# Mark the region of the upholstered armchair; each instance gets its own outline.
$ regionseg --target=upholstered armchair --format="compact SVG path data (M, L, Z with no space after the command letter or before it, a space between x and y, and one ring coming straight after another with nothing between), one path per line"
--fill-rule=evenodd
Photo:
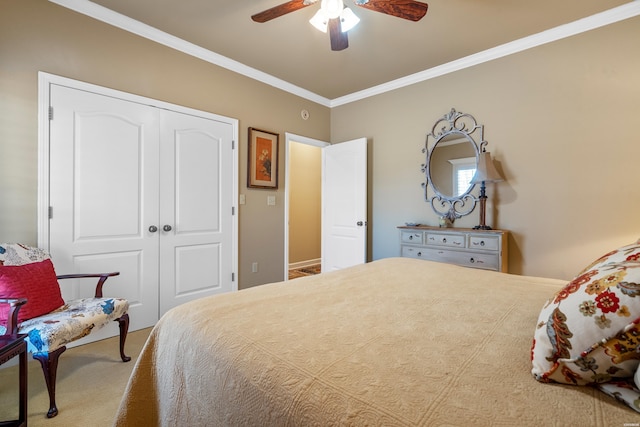
M56 276L49 254L44 250L19 244L0 244L0 334L26 334L27 350L41 363L50 399L50 407L47 414L49 418L56 416L58 411L55 399L56 375L59 356L66 350L66 345L85 336L113 321L118 321L120 330L120 357L124 363L132 359L124 354L124 347L129 325L128 301L120 298L104 298L102 288L107 278L119 275L118 272L99 274L72 274ZM58 280L71 278L98 278L94 297L64 302L62 298Z

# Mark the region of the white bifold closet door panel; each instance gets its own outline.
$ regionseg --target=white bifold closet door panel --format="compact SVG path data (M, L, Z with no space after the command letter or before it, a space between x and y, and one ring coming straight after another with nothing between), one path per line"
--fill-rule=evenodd
M232 222L233 124L166 110L73 88L51 84L50 100L54 117L50 120L50 164L49 195L51 215L49 222L49 246L57 273L119 271L121 275L109 279L105 286L105 295L126 297L130 302L130 331L152 326L167 309L192 299L233 290L232 276L233 230ZM68 284L62 283L64 299L92 296L93 284L77 280Z
M161 235L160 256L160 314L164 313L174 306L204 296L230 291L232 258L233 248L231 243L233 186L230 178L233 174L232 151L233 128L230 124L173 112L161 111L160 186L160 231Z
M130 301L130 331L151 326L158 320L159 289L158 285L159 233L149 233L149 225L158 223L159 193L159 129L156 109L146 106L84 91L51 85L51 104L53 108L53 118L50 122L50 194L49 247L57 274L119 271L121 275L107 280L104 289L105 296L122 296ZM93 296L94 288L92 279L61 281L64 299Z

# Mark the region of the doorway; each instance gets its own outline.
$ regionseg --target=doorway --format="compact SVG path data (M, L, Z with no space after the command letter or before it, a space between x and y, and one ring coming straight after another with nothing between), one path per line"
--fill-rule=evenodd
M292 134L286 133L285 138L285 266L285 279L311 274L319 270L321 262L321 206L322 148L331 145L326 142Z
M336 270L366 262L367 244L367 140L363 137L331 145L326 142L286 133L285 144L285 233L284 280L288 279L289 262L291 250L290 241L298 236L292 236L290 200L297 196L290 190L292 181L290 177L292 168L308 166L301 162L294 166L290 158L290 147L293 143L312 145L319 148L321 158L320 173L321 189L319 198L321 203L320 214L320 224L321 272ZM301 233L304 240L308 234L310 226L305 214L299 214L302 221ZM301 193L309 191L303 187Z

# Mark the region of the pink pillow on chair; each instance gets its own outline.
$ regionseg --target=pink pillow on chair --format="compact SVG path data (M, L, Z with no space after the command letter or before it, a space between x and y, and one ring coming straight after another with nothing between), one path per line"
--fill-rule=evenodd
M50 312L64 305L55 271L51 259L17 266L0 265L0 298L27 298L27 303L19 310L18 323ZM0 304L0 325L6 325L9 309L8 304Z

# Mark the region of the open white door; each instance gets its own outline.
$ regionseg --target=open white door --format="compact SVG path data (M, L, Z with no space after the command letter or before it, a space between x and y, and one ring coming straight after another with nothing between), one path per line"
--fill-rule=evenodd
M354 140L332 145L324 148L322 158L322 211L322 272L336 270L366 262L367 212L367 141L365 137Z

